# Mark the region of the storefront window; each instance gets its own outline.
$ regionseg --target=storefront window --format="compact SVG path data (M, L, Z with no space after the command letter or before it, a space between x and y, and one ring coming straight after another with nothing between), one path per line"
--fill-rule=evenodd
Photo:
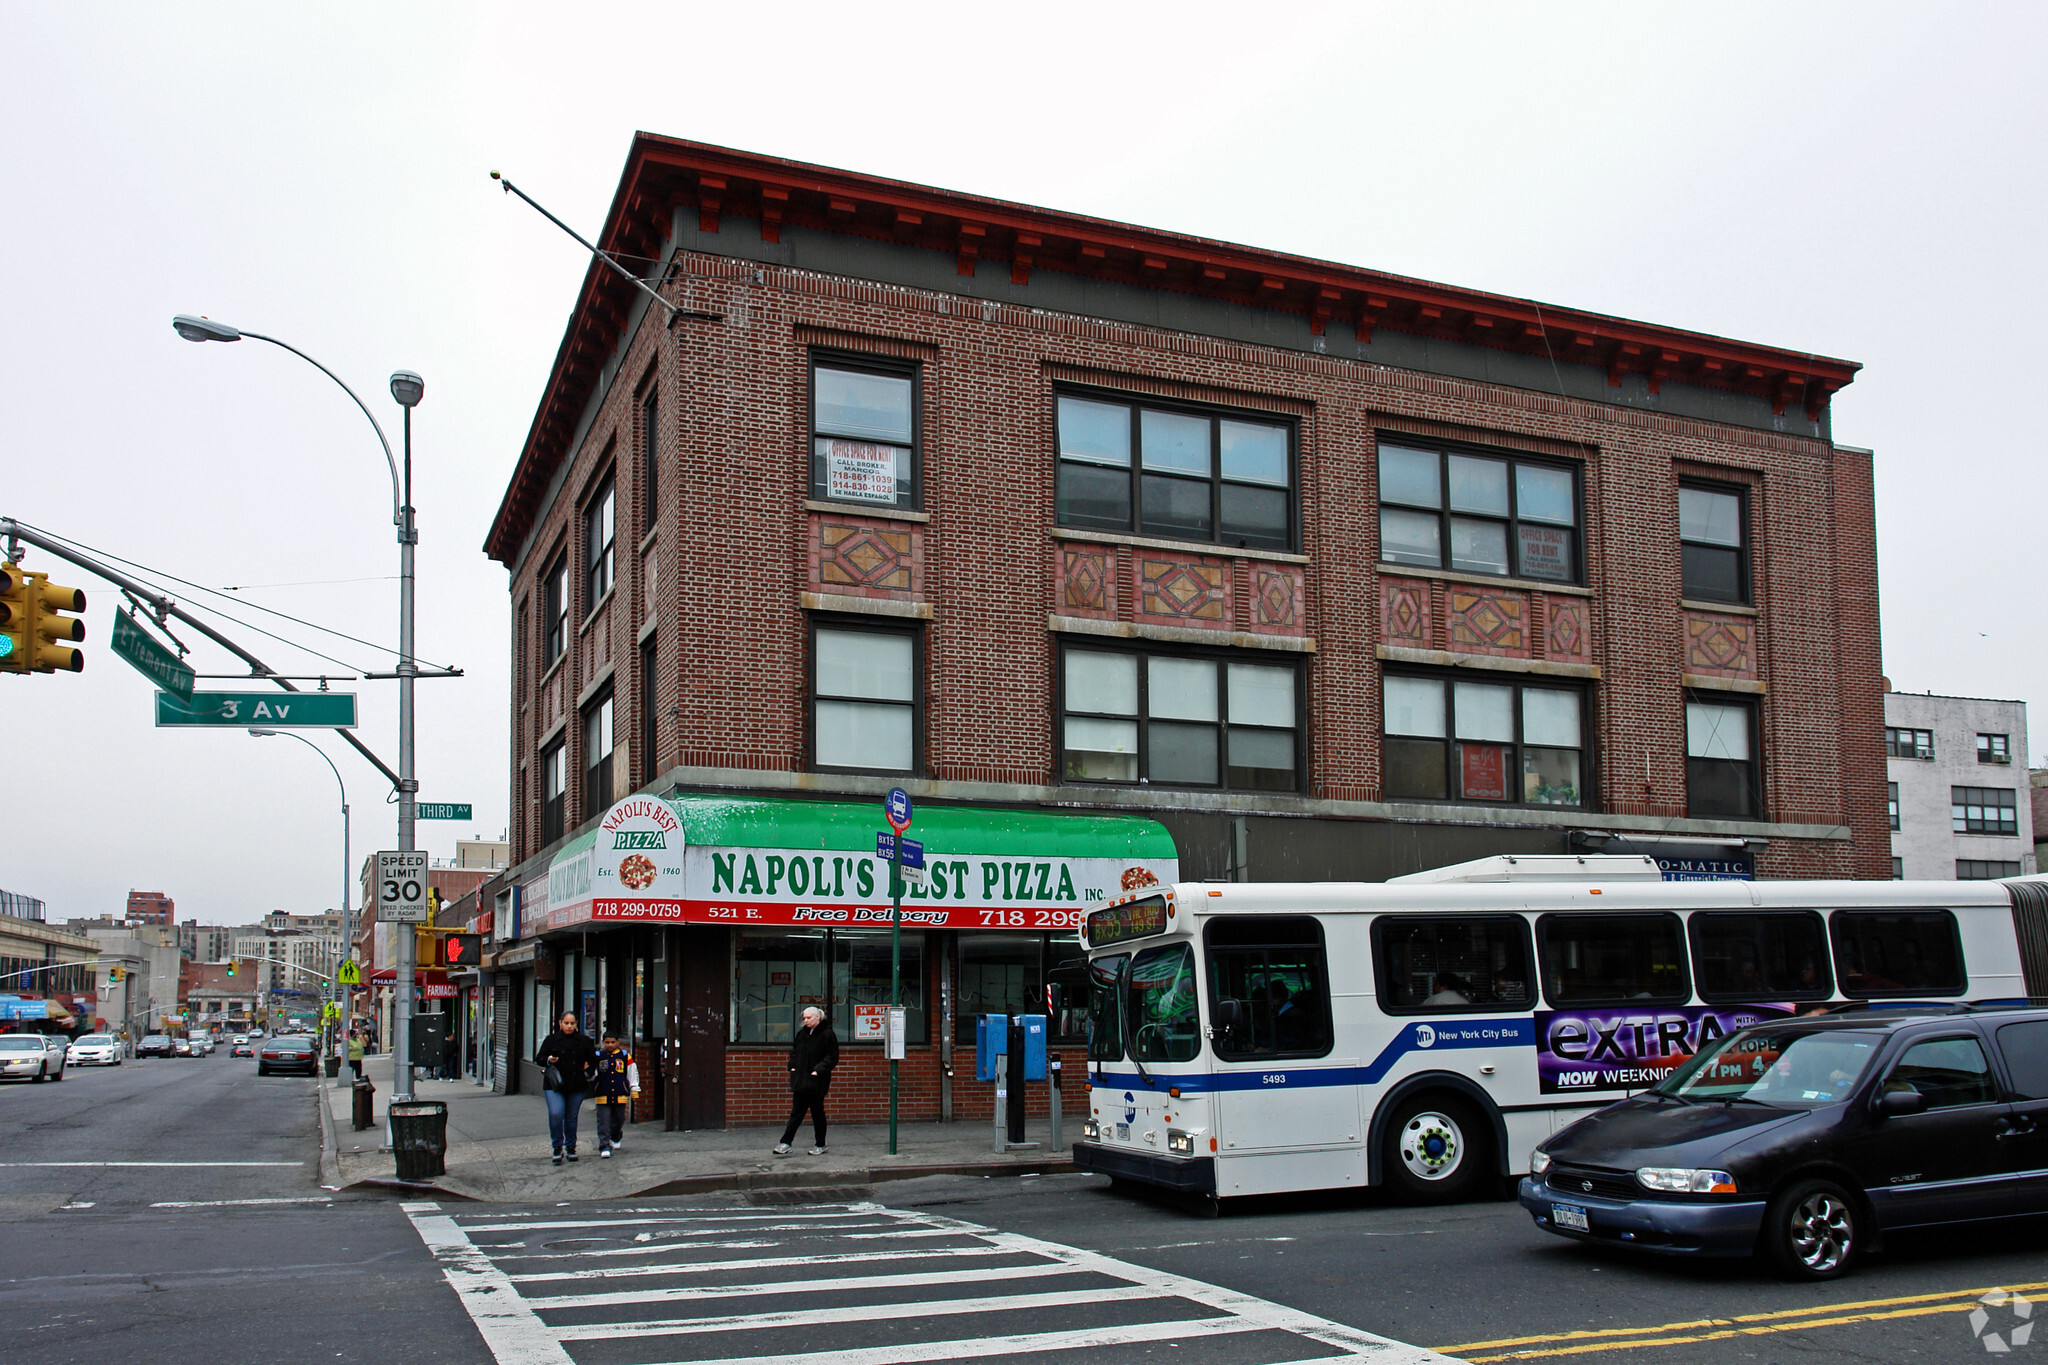
M864 1038L858 1026L861 1011L880 1011L883 1019L891 1000L891 937L888 931L833 931L832 936L832 985L831 1018L842 1044ZM922 931L904 931L901 936L902 999L906 1010L906 1042L914 1046L928 1041L923 989L925 980ZM880 1042L880 1034L871 1031L864 1040Z
M731 1005L732 1042L787 1043L793 1038L804 1006L825 1006L825 953L828 930L807 931L747 931L736 934L734 987Z
M1044 1012L1043 976L1044 938L1040 935L1007 933L962 934L959 939L958 995L955 1016L955 1042L973 1045L976 1037L976 1017L985 1014L1023 1014Z

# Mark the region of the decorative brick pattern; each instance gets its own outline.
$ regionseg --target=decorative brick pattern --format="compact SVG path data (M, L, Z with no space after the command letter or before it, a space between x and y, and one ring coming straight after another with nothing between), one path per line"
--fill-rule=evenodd
M831 514L813 513L810 519L809 581L815 591L887 599L909 599L921 595L922 530L916 525Z
M1543 637L1545 658L1555 662L1585 664L1591 662L1591 643L1589 634L1587 605L1582 599L1546 596L1544 609L1546 621Z
M1383 642L1390 646L1420 648L1430 648L1430 585L1428 581L1386 577L1381 579L1381 633Z
M1137 605L1136 620L1149 623L1228 629L1232 623L1231 578L1229 563L1212 558L1141 550L1133 555Z
M1261 633L1300 635L1305 632L1305 618L1303 608L1304 576L1298 566L1251 561L1251 629Z
M1118 605L1115 552L1111 546L1063 544L1055 547L1053 563L1055 600L1062 614L1102 619L1115 619Z
M1692 611L1685 612L1685 666L1687 672L1727 678L1754 678L1758 676L1755 642L1755 623L1752 618Z
M1446 593L1446 633L1452 650L1457 652L1526 657L1529 652L1526 628L1527 602L1522 594L1487 590L1463 586L1450 586Z

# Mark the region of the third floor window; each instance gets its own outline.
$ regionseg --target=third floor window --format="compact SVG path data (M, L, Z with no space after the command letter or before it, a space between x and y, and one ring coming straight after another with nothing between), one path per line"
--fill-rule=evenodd
M592 610L610 589L614 580L616 518L615 513L615 488L608 476L597 493L585 508L585 540L587 556L587 588L584 611Z
M1954 786L1952 790L1952 832L2012 836L2018 833L2016 791L2007 789Z
M1569 466L1384 441L1379 445L1380 557L1382 562L1567 583L1582 581L1577 479Z
M1751 595L1747 546L1748 532L1745 500L1742 490L1684 483L1679 488L1682 594L1685 599L1747 605Z
M562 654L566 646L568 604L567 597L567 553L556 560L543 579L542 668L550 667Z
M917 370L915 365L863 358L817 357L812 364L812 497L836 501L914 509L918 500L918 435Z
M1292 428L1251 414L1229 415L1063 394L1058 399L1058 520L1061 525L1284 551L1294 549Z
M2001 765L2008 765L2012 762L2008 734L1979 733L1976 737L1977 762Z
M1932 730L1895 727L1885 727L1886 754L1891 757L1932 760L1935 755Z

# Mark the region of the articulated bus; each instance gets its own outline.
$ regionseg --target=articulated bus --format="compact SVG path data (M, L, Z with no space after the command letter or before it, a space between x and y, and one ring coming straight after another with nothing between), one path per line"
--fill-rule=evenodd
M1665 881L1650 858L1564 855L1490 858L1380 883L1190 884L1146 888L1091 909L1081 929L1090 987L1089 1110L1073 1155L1079 1169L1212 1198L1383 1185L1409 1200L1447 1202L1526 1171L1535 1144L1584 1114L1654 1084L1704 1043L1750 1023L1823 1009L2023 1001L2048 989L2048 882Z

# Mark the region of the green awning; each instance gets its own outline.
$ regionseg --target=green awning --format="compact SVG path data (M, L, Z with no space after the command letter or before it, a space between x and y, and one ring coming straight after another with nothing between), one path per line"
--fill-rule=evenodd
M959 853L1017 857L1177 858L1177 851L1169 832L1157 822L1143 817L1087 815L920 804L906 837L925 844L928 855ZM685 793L662 797L681 819L691 846L800 848L827 851L873 852L876 834L889 829L879 802L814 801L768 798L747 798ZM590 845L581 839L564 848L565 854Z

